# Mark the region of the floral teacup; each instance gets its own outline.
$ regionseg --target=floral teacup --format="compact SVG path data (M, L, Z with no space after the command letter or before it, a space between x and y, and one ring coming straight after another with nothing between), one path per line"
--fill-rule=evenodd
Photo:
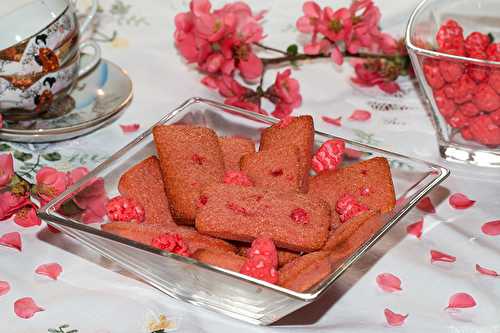
M96 43L88 42L79 45L79 37L85 30L96 13L97 1L93 0L91 9L80 28L77 20L73 2L66 0L19 0L0 9L0 71L0 113L11 115L22 112L22 116L37 114L47 109L56 96L66 91L76 82L78 78L92 69L100 61L100 48ZM84 68L79 68L79 51L84 47L90 47L94 49L92 61ZM23 24L14 24L14 22L23 22Z

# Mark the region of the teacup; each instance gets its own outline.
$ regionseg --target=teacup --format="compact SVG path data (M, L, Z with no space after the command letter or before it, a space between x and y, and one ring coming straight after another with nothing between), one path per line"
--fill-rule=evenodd
M19 0L13 4L9 4L0 9L0 75L0 112L7 116L22 113L24 117L36 115L48 109L50 103L63 93L68 93L79 78L87 73L97 65L100 60L100 48L96 43L88 41L79 45L79 36L87 29L97 10L97 0L93 0L91 8L85 20L79 28L73 3L66 0ZM79 58L80 50L89 47L94 50L92 60L84 67L80 69ZM23 24L14 24L14 22L23 22Z

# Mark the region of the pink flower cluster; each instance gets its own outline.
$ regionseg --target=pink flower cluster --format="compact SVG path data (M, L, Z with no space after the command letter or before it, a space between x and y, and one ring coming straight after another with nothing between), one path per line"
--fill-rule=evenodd
M226 104L246 109L258 113L267 114L261 106L261 98L265 98L275 104L274 116L282 118L290 114L294 108L300 106L302 98L299 92L299 83L291 77L291 71L287 70L277 74L275 83L265 91L259 92L245 86L234 78L237 70L245 82L254 82L263 75L264 67L262 60L256 55L253 48L255 43L259 43L265 36L260 22L264 16L264 12L254 13L248 5L242 2L229 3L219 9L212 10L212 6L208 0L192 0L190 4L190 11L178 14L175 18L176 29L174 34L175 44L180 53L188 63L196 63L199 70L207 75L200 81L208 87L219 92L225 99Z
M381 31L379 27L381 15L379 8L374 4L372 0L355 0L349 8L342 8L335 10L328 6L322 9L318 4L313 1L308 1L304 3L303 8L304 15L298 19L296 25L298 30L303 33L312 34L311 41L304 48L306 54L311 54L330 53L333 61L338 64L343 64L343 58L342 53L339 48L339 44L343 44L345 48L349 53L354 54L363 49L367 50L373 53L396 54L398 50L396 40L388 34Z
M349 54L355 54L363 50L372 54L397 55L401 50L397 41L390 35L381 31L379 26L381 17L380 9L370 0L354 0L349 8L340 8L335 10L327 6L322 9L315 1L308 1L304 3L303 8L304 15L297 20L296 25L299 31L306 34L312 34L311 41L304 46L305 54L313 55L322 54L329 54L333 62L339 65L343 63L344 59L341 47ZM392 78L385 77L382 68L373 67L373 61L369 63L359 59L353 63L356 75L352 80L357 85L369 87L376 86L388 93L394 93L400 89Z
M262 75L263 67L262 61L253 53L252 43L261 41L264 37L260 21L263 16L263 12L254 14L249 6L242 2L231 3L212 11L211 5L208 0L192 0L189 12L179 13L175 18L176 31L174 35L176 48L189 63L196 63L202 71L212 75L220 74L231 76L237 68L244 79L251 80L257 79Z
M42 206L65 191L68 187L72 185L83 177L89 173L86 167L80 167L66 173L62 172L50 167L44 167L38 171L35 178L36 184L32 186L17 176L14 171L13 158L11 154L2 154L0 157L0 221L7 219L14 215L14 222L19 225L25 227L40 225L41 222L36 213L37 206L31 201L31 195L35 196L39 201ZM107 201L107 197L102 179L97 179L82 187L72 200L81 211L83 221L87 223L99 222L106 213L105 206Z

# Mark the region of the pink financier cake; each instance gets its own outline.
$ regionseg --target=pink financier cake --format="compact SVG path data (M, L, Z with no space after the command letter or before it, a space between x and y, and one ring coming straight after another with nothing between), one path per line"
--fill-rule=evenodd
M205 204L201 206L195 221L196 229L201 233L224 239L250 242L259 237L270 237L277 247L299 252L309 252L320 249L327 240L330 224L330 210L327 204L321 200L315 200L306 195L291 192L287 193L276 192L254 187L244 187L227 184L214 184L207 187L202 193Z
M168 200L165 191L163 183L161 179L161 170L158 160L155 156L151 156L126 171L120 178L118 188L119 192L124 196L133 198L145 209L145 223L150 224L166 224L175 225L170 212Z
M337 228L343 222L345 222L357 214L370 209L384 213L389 212L394 208L396 200L391 174L388 162L385 158L377 157L368 160L353 164L349 166L334 170L329 171L325 171L316 176L310 178L309 194L314 197L323 199L330 205L332 212L332 228ZM349 211L349 209L356 209L355 213Z
M235 253L236 249L234 246L222 240L203 235L199 233L191 227L179 226L142 224L118 222L114 222L101 225L101 229L107 232L148 245L152 245L152 240L164 234L179 234L187 244L190 252L193 253L199 249L208 249L219 252L228 252Z
M253 181L255 186L278 191L300 191L301 187L304 182L302 170L302 166L300 162L300 150L294 146L287 146L282 148L264 151L245 155L241 158L240 163L241 170L247 174Z
M307 178L311 165L312 153L314 141L314 126L312 116L300 116L296 117L286 118L279 123L263 130L259 150L261 151L278 149L287 146L295 146L300 150L301 178L303 182L300 187L303 192L307 192Z
M198 260L201 262L236 272L240 272L241 267L243 266L246 260L244 257L228 252L222 252L214 251L207 249L198 249L191 257Z
M214 131L208 128L180 125L156 126L153 130L154 139L159 157L165 187L174 217L180 223L192 224L199 204L200 190L208 184L222 182L224 173L224 164L221 150L218 142L218 138Z
M243 155L249 154L255 152L255 144L252 140L240 137L220 137L219 142L222 152L226 171L236 171L240 170L240 160Z
M284 266L279 271L279 280L278 284L283 287L289 289L299 292L305 292L328 276L332 272L332 268L329 257L330 253L327 251L319 251L317 252L313 252L297 258Z

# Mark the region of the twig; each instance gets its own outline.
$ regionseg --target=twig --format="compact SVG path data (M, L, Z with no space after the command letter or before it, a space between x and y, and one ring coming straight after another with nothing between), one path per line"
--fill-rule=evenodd
M253 44L263 49L279 53L285 55L285 56L289 54L285 51L280 50L272 47L266 46L260 43L255 43Z
M261 59L264 65L279 64L285 62L291 62L312 59L325 58L329 58L332 54L318 54L314 55L304 54L301 53L296 55L291 55L287 54L286 56L274 58L263 58ZM347 52L343 53L344 57L369 59L372 58L382 58L388 60L394 60L402 55L388 55L374 54L362 53L352 54Z

